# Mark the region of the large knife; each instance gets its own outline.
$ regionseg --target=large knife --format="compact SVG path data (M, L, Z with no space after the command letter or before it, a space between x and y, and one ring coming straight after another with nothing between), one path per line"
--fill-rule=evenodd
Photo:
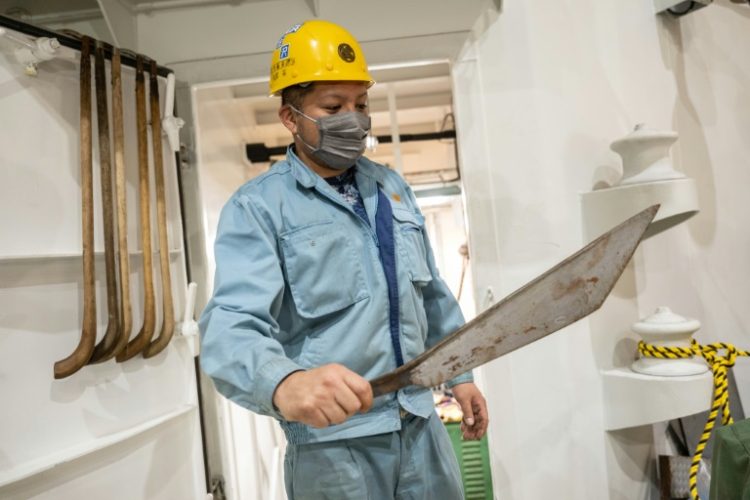
M571 256L488 309L431 348L392 372L371 381L374 396L379 396L411 385L434 387L458 375L538 340L577 321L598 309L607 297L632 256L659 207L654 205L629 219L598 238Z

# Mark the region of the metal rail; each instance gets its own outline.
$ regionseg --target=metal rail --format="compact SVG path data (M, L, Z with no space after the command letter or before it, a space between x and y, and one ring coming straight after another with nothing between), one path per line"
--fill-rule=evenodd
M0 15L0 26L19 32L32 37L44 37L57 39L61 45L80 52L82 47L81 41L75 37L65 33L59 32L38 26L3 15ZM132 68L136 67L136 54L132 51L123 48L121 51L121 64ZM170 68L162 66L158 66L158 75L164 77L173 72ZM111 60L112 56L112 45L104 43L104 52L105 58ZM142 56L149 62L152 60L146 56Z

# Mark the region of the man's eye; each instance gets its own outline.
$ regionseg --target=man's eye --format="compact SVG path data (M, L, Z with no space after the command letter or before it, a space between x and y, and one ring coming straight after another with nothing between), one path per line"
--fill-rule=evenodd
M324 109L329 112L331 113L335 113L341 108L339 105L336 105L332 106L324 106Z
M361 111L364 111L368 109L368 104L366 103L362 103L364 104L357 104L357 109Z

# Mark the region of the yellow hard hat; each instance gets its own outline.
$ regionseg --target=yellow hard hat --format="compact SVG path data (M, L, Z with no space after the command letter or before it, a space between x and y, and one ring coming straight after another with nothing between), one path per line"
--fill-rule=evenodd
M309 20L293 26L280 38L273 52L270 70L270 81L269 88L271 95L277 95L285 88L302 83L320 81L362 81L372 85L374 81L368 71L367 64L359 44L349 32L334 23L321 20Z

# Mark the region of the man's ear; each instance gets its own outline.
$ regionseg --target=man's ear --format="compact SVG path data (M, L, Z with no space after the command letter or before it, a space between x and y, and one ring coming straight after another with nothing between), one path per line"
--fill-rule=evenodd
M297 134L297 126L296 122L297 116L289 105L285 104L279 108L278 115L283 125L293 134Z

